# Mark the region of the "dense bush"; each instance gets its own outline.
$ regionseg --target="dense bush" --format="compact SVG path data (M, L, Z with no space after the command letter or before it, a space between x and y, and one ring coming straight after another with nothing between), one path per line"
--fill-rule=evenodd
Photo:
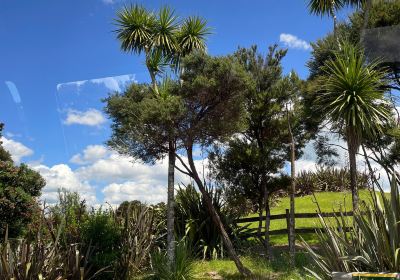
M212 220L205 203L200 193L197 192L193 186L190 185L185 188L181 188L177 191L176 200L175 222L176 234L181 237L186 236L195 254L204 258L212 258L223 257L224 253L224 249L221 237L219 232ZM214 189L209 191L213 204L223 223L229 235L233 236L232 224L233 218L227 208L225 208L220 189Z
M26 232L29 223L33 220L35 215L38 215L39 209L36 198L40 196L42 187L43 188L45 184L44 179L35 171L23 164L16 166L10 158L6 161L0 160L0 236L4 236L6 225L8 225L8 233L10 237L17 237ZM0 146L0 151L4 149Z
M334 192L350 190L350 174L348 168L334 168L328 167L326 168L320 167L315 171L303 171L299 172L296 178L296 187L297 195L308 195L314 192L323 191L330 191ZM364 189L370 187L370 181L368 175L364 173L358 172L357 182L358 186L358 189Z
M7 228L5 232L5 239L0 245L0 253L1 257L0 266L0 279L34 280L45 279L69 279L73 280L88 279L101 273L102 269L94 271L89 263L92 251L92 247L88 246L85 247L76 243L65 246L60 243L60 238L62 226L55 230L49 228L51 239L41 235L42 230L37 231L37 234L32 238L12 240L8 238ZM49 224L43 213L40 217L40 226L44 227Z
M82 243L82 229L83 225L88 218L88 211L87 206L85 200L81 200L79 194L75 192L71 192L64 190L59 190L58 195L58 203L54 205L49 208L49 213L48 217L51 221L51 226L57 227L63 225L60 238L62 244L66 245L74 243Z
M158 227L155 223L155 210L151 207L141 204L133 204L128 207L118 216L116 216L119 225L122 229L120 247L120 254L114 267L114 275L115 279L130 279L138 273L148 268L150 260L150 253L155 246L156 237L160 234L157 231Z
M87 247L92 247L92 253L89 261L94 270L99 270L103 268L108 268L101 274L99 279L113 279L113 267L121 255L121 249L122 229L114 217L112 211L105 211L101 209L91 211L87 216L87 219L83 222L82 229L82 243Z

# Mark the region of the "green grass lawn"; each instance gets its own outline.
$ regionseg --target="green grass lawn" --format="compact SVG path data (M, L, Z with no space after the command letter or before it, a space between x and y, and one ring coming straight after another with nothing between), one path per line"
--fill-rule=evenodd
M316 199L311 195L300 197L296 197L295 201L296 213L315 213L318 208L316 200L322 212L337 212L341 209L348 211L352 211L352 201L350 192L321 192L315 194ZM282 214L286 213L286 209L289 209L289 198L285 197L273 202L274 205L271 209L271 214ZM296 219L296 228L311 228L320 227L320 223L318 218L302 218L300 219ZM270 242L274 245L283 245L288 243L287 239L287 235L273 235ZM284 229L287 227L285 218L281 220L272 220L270 230ZM301 235L308 243L315 243L317 242L315 234L303 234ZM366 190L359 191L360 199L369 202L370 200L370 193ZM254 228L258 228L258 222L252 222L249 227ZM255 217L259 214L252 214L248 217Z
M250 279L278 279L287 280L291 279L295 280L304 278L304 271L302 267L306 264L307 260L303 252L296 255L296 269L290 271L288 264L288 257L286 253L281 250L275 250L275 257L273 261L269 262L264 258L257 256L242 256L241 259L244 265L252 271L253 275ZM203 261L197 261L195 264L195 271L198 279L224 279L226 280L230 279L234 280L245 279L239 274L232 260L226 259L221 260Z

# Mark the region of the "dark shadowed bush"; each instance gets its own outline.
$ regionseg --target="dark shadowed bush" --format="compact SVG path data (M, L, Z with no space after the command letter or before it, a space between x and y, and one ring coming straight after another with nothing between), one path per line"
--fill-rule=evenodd
M222 257L224 256L224 249L222 240L219 231L212 221L205 202L200 195L191 184L185 188L181 188L177 191L176 200L175 222L176 234L182 238L182 237L186 236L189 243L192 248L195 255L208 259ZM209 191L213 204L223 223L225 228L230 236L233 237L233 232L232 228L233 216L229 213L228 209L224 207L224 203L220 189L214 189Z

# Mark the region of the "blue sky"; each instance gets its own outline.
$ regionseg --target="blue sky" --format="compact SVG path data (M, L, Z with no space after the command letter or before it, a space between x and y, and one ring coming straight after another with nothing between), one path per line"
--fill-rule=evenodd
M132 165L129 160L105 149L103 144L109 135L109 123L103 114L100 100L110 92L122 89L128 83L149 81L142 58L121 52L114 33L113 19L117 10L128 1L108 0L37 0L0 0L0 122L6 123L4 143L17 162L27 162L42 173L48 183L45 189L43 198L54 201L57 188L62 187L81 191L84 197L94 203L108 202L117 203L124 199L140 199L152 202L165 199L164 194L166 174L165 163L159 163L151 168L136 163ZM304 0L268 1L262 0L250 1L147 1L131 3L142 3L150 9L156 9L166 3L180 15L198 15L204 17L214 30L208 41L208 52L212 55L222 55L232 53L239 46L259 45L260 50L266 51L269 45L277 43L282 47L290 49L283 63L286 72L295 69L303 79L307 77L306 62L310 55L310 43L323 36L332 29L332 20L309 15ZM188 181L184 177L178 176L177 181Z

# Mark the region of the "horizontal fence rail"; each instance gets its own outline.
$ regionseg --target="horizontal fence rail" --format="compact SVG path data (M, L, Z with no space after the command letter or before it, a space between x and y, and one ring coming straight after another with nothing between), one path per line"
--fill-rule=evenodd
M294 213L295 219L302 219L323 217L325 218L346 216L344 217L352 217L354 212L350 211L348 212L344 212L314 213ZM269 216L270 221L275 220L286 220L287 228L283 229L275 230L270 230L268 235L289 235L289 211L287 208L285 214L277 214ZM241 234L243 238L254 237L260 236L261 237L265 236L265 229L264 226L259 234L258 232L258 228L247 229L246 233ZM260 216L255 216L257 217L252 217L236 219L235 222L237 224L242 224L256 222L260 222ZM315 228L295 228L295 234L305 234L314 233L318 230L323 230L323 228ZM352 227L337 228L341 231L348 232L352 230ZM261 216L262 222L266 221L267 216Z
M295 219L304 218L318 218L319 216L324 217L332 217L349 216L353 216L353 212L349 211L351 212L340 212L320 213L295 213ZM236 219L235 221L237 224L241 223L245 223L258 222L261 218L257 216L258 217L252 217ZM277 220L286 219L286 214L278 214L274 215L270 215L270 220ZM265 221L266 217L267 216L262 216L262 220Z
M317 229L318 230L323 230L323 228L296 228L295 231L296 234L304 234L315 233ZM289 230L287 229L281 229L277 230L273 230L269 231L269 235L287 235L289 234ZM241 236L247 238L250 237L257 237L258 235L257 228L256 228L250 232L241 234L243 235ZM348 232L352 230L352 227L346 227L339 230L343 231ZM263 237L265 236L265 231L263 231L259 234Z

